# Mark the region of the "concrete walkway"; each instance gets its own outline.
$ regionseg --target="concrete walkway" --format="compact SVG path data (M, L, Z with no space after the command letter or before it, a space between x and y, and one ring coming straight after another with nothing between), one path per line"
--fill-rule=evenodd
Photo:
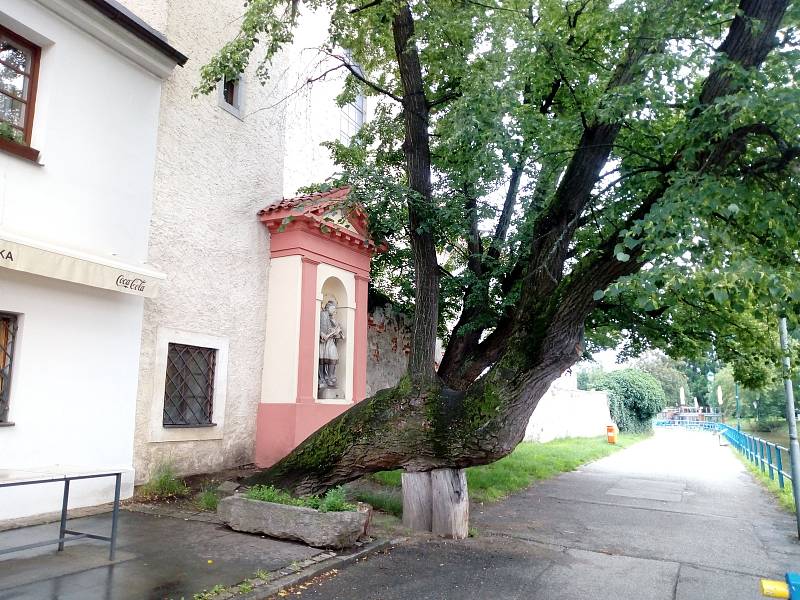
M702 432L661 431L652 439L578 470L538 484L504 502L483 508L473 507L472 522L480 536L460 542L421 541L398 547L353 566L302 593L302 597L332 600L468 599L481 600L489 598L611 600L754 600L761 597L757 587L760 576L782 579L785 570L800 570L800 551L793 517L780 509L772 497L754 481L728 447L720 447L715 436Z
M0 556L0 600L189 600L198 592L218 585L229 586L252 577L257 570L272 571L326 556L324 552L304 545L235 532L211 522L125 511L121 511L117 555L113 563L108 561L108 544L83 540L67 545L62 553L51 546ZM0 549L58 537L58 522L0 532ZM110 514L72 519L70 525L80 531L107 535L110 525Z

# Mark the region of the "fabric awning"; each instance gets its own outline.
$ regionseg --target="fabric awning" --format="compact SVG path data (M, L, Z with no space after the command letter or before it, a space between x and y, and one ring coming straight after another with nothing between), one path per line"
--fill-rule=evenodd
M153 297L157 294L159 283L166 278L164 274L141 265L135 265L100 256L85 253L18 236L0 230L0 267L109 290L145 297Z

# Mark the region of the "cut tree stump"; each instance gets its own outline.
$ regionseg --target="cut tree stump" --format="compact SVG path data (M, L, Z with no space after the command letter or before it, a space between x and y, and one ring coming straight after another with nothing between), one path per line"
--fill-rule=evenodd
M432 524L432 532L447 538L462 539L467 537L469 524L469 509L466 474L465 469L439 469L431 471Z
M432 511L431 472L402 472L403 519L403 525L414 531L432 531Z

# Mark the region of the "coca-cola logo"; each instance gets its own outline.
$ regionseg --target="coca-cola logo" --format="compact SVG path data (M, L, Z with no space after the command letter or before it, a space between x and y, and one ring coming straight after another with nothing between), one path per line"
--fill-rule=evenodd
M144 292L146 287L147 281L139 278L128 278L123 274L117 277L116 281L116 285L133 291Z

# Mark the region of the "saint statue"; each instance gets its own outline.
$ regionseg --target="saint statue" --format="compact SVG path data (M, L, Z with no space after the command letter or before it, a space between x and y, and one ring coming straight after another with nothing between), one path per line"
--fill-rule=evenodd
M341 327L336 319L337 306L335 301L330 300L323 306L320 316L320 333L318 389L333 388L337 387L336 371L339 358L336 342L345 338Z

